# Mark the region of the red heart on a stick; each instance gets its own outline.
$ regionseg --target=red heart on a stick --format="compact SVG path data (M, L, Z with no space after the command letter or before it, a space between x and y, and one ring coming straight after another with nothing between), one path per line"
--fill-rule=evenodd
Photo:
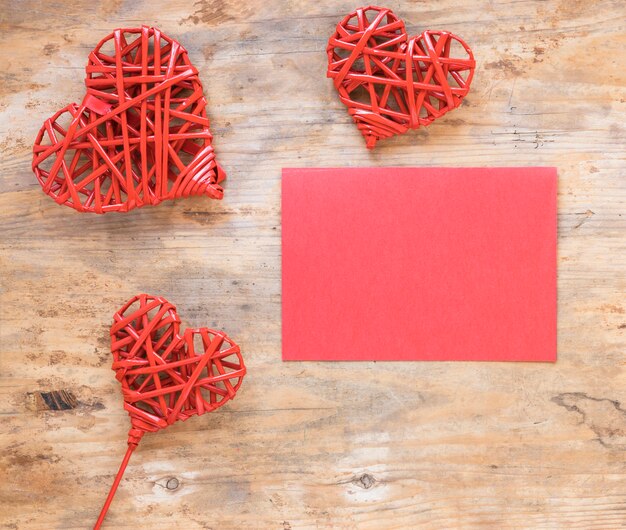
M132 453L145 433L158 431L179 420L184 421L192 416L210 412L220 407L233 398L241 385L246 371L239 347L222 332L205 328L187 329L180 334L180 321L175 306L163 298L143 294L134 297L114 315L114 322L111 328L111 348L114 360L112 367L121 383L125 409L130 414L131 424L128 437L128 449L95 526L97 530L102 524Z
M144 26L140 28L118 29L101 41L89 55L86 83L87 92L81 104L70 104L45 122L35 141L32 167L44 191L60 204L64 204L82 212L105 213L111 211L126 211L149 204L157 204L164 200L195 195L206 195L220 200L224 193L219 184L226 176L215 160L202 85L185 49L177 41L166 36L157 29Z
M390 9L372 6L358 9L345 17L338 25L327 46L328 62L327 76L332 78L341 100L348 108L349 113L365 138L367 147L372 149L378 140L429 124L449 111L459 106L469 90L475 66L474 58L470 48L463 40L447 31L425 31L417 37L408 37L404 24Z

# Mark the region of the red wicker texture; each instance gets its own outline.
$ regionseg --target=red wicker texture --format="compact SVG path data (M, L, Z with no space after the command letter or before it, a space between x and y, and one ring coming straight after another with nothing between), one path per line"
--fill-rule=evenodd
M132 428L129 435L129 443L133 443L146 432L154 432L175 422L216 409L234 397L242 382L245 370L239 347L223 333L205 328L187 329L180 334L180 320L173 305L163 298L140 295L131 300L114 315L114 323L111 329L113 361L112 367L123 388L124 406L131 418Z
M44 191L60 204L64 204L82 212L105 213L111 211L126 211L149 204L155 205L164 200L195 195L205 195L217 199L223 198L223 190L218 184L226 177L215 158L206 110L206 102L197 69L192 65L185 49L176 41L164 35L158 29L145 26L141 28L118 29L101 41L89 55L86 83L87 92L81 104L70 104L45 122L35 141L32 167Z
M338 25L327 46L328 62L327 76L332 78L341 100L366 140L367 148L373 148L379 139L393 136L429 124L449 111L459 106L469 90L475 67L474 57L468 45L458 37L447 31L425 31L417 37L408 37L404 24L390 9L373 6L360 8L346 16Z
M113 498L131 454L145 433L158 431L179 420L184 421L192 416L213 411L233 398L241 385L246 369L238 346L223 333L205 328L187 329L181 334L180 321L175 306L163 298L142 294L133 298L116 313L111 331L111 347L114 361L112 367L122 386L124 405L130 416L131 424L128 439L128 450L95 527L100 527Z

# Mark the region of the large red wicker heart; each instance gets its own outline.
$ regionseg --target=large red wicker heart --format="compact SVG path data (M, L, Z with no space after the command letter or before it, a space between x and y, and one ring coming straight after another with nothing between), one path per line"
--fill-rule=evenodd
M33 150L33 170L44 191L60 204L64 204L82 212L105 213L111 211L127 211L140 206L159 203L164 200L195 195L206 195L220 200L224 193L219 184L226 176L215 160L202 85L185 49L175 40L164 35L157 28L144 28L118 29L101 41L89 55L86 83L87 91L81 105L70 104L45 122L36 139Z
M345 17L338 25L327 46L328 62L327 76L332 78L341 100L348 108L349 113L365 138L367 147L372 149L378 140L429 124L449 111L459 106L469 90L475 66L474 57L468 45L458 37L447 31L425 31L417 37L408 37L404 24L390 9L372 6L358 9Z
M111 348L114 361L112 367L122 386L124 405L130 416L132 426L129 439L140 439L145 432L153 432L166 427L174 422L215 410L234 397L241 384L246 371L239 347L222 332L205 328L187 329L181 335L180 322L175 306L162 297L155 297L143 294L133 298L116 313L111 331Z

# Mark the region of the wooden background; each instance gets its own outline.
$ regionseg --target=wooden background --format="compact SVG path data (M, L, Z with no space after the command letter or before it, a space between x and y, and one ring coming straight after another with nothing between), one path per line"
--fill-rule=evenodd
M176 303L186 324L223 328L241 344L250 370L238 398L217 412L145 437L133 458L107 519L107 528L213 529L388 528L557 528L612 529L626 527L626 236L625 123L626 118L625 7L621 0L486 1L472 0L388 2L414 34L426 28L451 30L466 38L479 62L471 92L463 106L432 127L383 142L369 153L325 76L325 42L339 19L357 5L352 1L71 1L0 1L0 211L1 235L0 470L0 527L10 529L88 528L93 524L125 450L128 422L110 364L108 329L113 311L136 292L160 293ZM385 165L556 165L559 171L558 360L557 364L453 363L282 363L280 356L280 169L285 166ZM180 200L122 215L82 215L58 205L42 193L30 169L32 141L43 120L71 101L81 101L87 52L113 28L153 23L185 45L204 82L219 161L228 172L225 200Z

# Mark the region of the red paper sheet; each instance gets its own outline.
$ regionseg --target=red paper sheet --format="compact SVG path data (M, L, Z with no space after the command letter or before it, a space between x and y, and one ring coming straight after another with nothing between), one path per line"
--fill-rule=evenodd
M413 360L556 361L556 201L557 181L555 168L405 168L283 169L282 191L283 290L282 294L283 360Z

